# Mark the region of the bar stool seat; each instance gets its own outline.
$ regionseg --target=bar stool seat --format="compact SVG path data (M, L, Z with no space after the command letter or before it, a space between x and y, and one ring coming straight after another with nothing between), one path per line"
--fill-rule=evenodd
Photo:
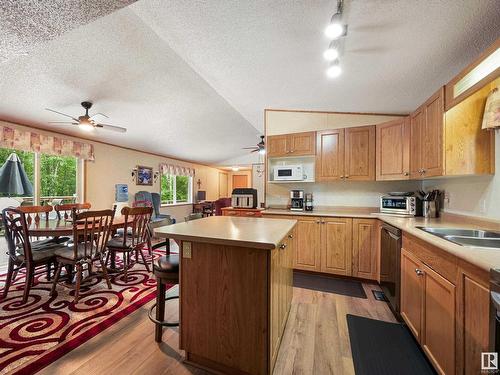
M156 303L151 306L149 313L149 319L155 323L155 342L161 342L162 330L163 327L173 327L180 326L178 322L164 322L165 303L166 301L179 298L179 296L175 296L165 297L166 293L166 285L177 284L179 283L179 256L176 254L171 254L163 256L153 261L153 272L156 277L157 283L157 288ZM153 312L156 307L156 313L154 318L153 316Z

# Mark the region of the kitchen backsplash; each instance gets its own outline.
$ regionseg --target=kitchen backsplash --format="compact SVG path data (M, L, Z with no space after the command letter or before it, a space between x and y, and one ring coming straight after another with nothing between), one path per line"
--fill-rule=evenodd
M314 206L335 206L378 207L380 202L378 198L390 191L415 191L420 189L421 185L421 181L361 182L353 182L355 181L339 182L305 183L283 183L275 184L271 183L267 184L266 202L267 206L283 206L287 204L289 199L289 191L293 189L301 189L308 193L313 193L313 202Z

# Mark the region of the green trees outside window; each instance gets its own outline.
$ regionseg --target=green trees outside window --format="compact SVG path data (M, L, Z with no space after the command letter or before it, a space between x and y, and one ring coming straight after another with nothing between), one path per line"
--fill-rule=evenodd
M161 177L160 184L161 188L160 189L161 200L162 204L166 204L191 203L191 177L187 176L163 175Z

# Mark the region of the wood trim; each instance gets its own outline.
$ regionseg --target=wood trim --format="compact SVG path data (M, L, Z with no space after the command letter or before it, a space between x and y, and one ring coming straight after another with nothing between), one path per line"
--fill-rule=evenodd
M500 48L500 38L497 38L496 41L480 54L476 59L445 85L444 107L445 111L456 105L488 83L500 77L500 68L497 69L455 98L453 98L453 85L457 82L483 61L487 57L497 49Z
M331 114L352 115L356 115L379 116L393 116L404 117L409 114L405 114L397 113L399 114L391 113L382 113L360 112L351 112L329 111L308 110L294 109L280 109L266 108L263 113L269 112L289 112L312 113L322 113Z

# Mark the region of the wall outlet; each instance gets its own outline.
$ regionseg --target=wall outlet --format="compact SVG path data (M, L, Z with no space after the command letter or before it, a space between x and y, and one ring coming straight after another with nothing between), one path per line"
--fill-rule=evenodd
M485 214L487 210L486 201L485 199L481 199L480 201L479 208L480 213Z
M183 242L183 248L182 257L185 258L192 258L192 243L190 242Z
M444 195L443 201L444 205L445 208L449 208L450 207L451 195L449 192L445 192Z

